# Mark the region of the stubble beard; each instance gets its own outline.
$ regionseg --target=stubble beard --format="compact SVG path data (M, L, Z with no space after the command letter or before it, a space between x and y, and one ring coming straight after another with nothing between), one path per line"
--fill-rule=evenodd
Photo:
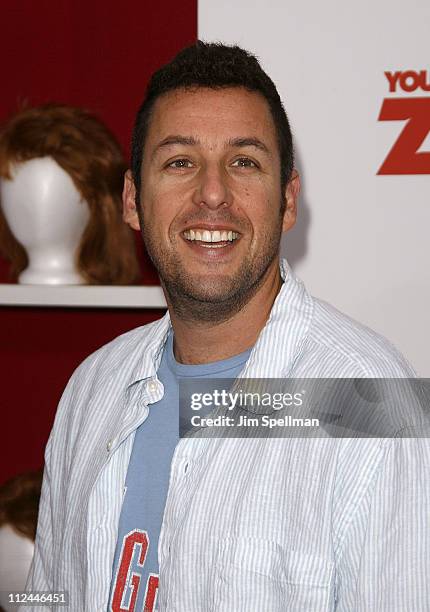
M164 249L153 239L154 234L146 224L143 225L143 237L148 254L157 270L169 302L176 316L185 321L192 321L198 323L220 323L229 319L242 309L256 293L264 281L266 275L274 260L279 257L279 248L282 229L282 219L276 226L267 229L263 236L263 242L258 253L253 256L249 255L245 257L236 273L232 276L223 275L212 281L201 282L203 278L194 276L185 268L176 252Z

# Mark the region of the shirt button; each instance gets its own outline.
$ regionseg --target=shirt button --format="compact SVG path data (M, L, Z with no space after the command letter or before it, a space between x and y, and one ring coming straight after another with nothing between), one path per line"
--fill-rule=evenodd
M154 393L158 390L158 385L156 381L152 381L148 383L147 388L149 392Z
M111 449L113 444L113 440L111 438L107 443L106 448L108 453L109 453Z

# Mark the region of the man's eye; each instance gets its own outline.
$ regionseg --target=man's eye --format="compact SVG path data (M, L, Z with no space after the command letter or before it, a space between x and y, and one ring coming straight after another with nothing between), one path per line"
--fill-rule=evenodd
M237 167L248 168L254 168L258 167L256 163L252 160L248 158L239 158L233 162L233 166Z
M169 163L167 167L177 169L188 168L192 166L192 163L187 159L177 159L170 163Z

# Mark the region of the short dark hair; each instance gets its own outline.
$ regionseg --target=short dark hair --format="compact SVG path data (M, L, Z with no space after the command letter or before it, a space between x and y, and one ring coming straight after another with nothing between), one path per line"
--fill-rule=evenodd
M176 89L199 87L214 88L243 87L250 91L258 92L265 98L269 106L276 130L280 154L281 174L280 178L282 191L291 177L294 161L292 134L286 113L274 83L261 67L256 57L238 46L230 46L219 43L206 43L198 40L196 43L180 51L171 62L162 67L152 75L147 88L145 98L137 114L132 137L131 169L136 189L136 199L139 203L140 183L140 175L144 148L151 116L155 102L162 95Z

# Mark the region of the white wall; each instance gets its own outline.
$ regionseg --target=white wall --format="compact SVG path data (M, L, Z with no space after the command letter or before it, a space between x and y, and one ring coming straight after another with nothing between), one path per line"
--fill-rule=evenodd
M255 53L278 87L291 122L296 144L297 164L304 182L298 226L285 239L284 252L311 292L388 337L407 357L422 376L430 376L430 364L428 359L430 298L429 244L430 212L430 160L425 162L427 174L377 176L378 170L404 125L404 121L377 121L384 98L430 97L430 91L391 92L384 71L427 70L427 84L430 80L429 61L430 3L426 0L403 2L388 0L350 2L327 0L323 2L220 0L199 0L199 37L205 40L236 43ZM420 151L430 151L430 137L426 137Z

